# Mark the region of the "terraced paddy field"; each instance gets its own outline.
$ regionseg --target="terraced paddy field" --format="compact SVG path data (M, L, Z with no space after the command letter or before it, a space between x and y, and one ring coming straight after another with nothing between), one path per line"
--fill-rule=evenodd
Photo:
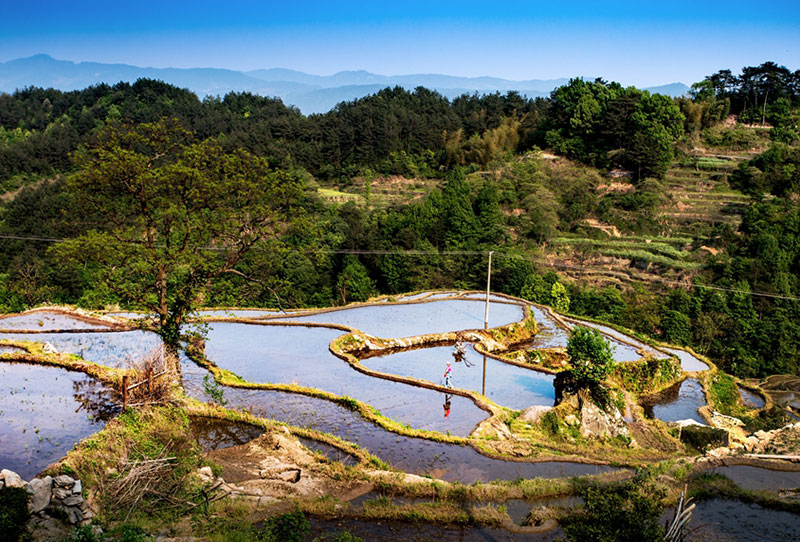
M570 441L526 441L529 433L511 434L512 423L526 407L549 409L555 401L554 376L523 365L507 363L474 350L509 332L529 313L537 322L537 334L525 339L525 349L564 349L570 329L578 324L596 328L616 347L615 356L619 363L674 355L685 371L697 373L711 368L688 351L651 345L609 326L556 314L549 309L495 294L490 299L490 325L497 329L482 336L484 304L478 292L419 292L333 310L306 311L285 315L266 309L210 309L199 312L208 322L202 352L180 356L180 380L188 399L217 410L223 403L234 418L224 420L192 416L190 429L201 448L207 452L245 447L270 432L273 422L287 424L307 450L318 450L324 458L360 472L376 465L432 480L469 485L497 481L513 484L538 478L555 480L587 475L630 476L629 466L639 461L617 442L600 444L624 460L605 465L596 446L590 457L581 456L580 448ZM0 465L30 477L61 457L79 441L97 431L120 411L119 398L108 386L81 373L32 363L83 363L59 353L42 354L27 341L51 344L57 352L75 354L110 371L120 371L161 345L156 334L141 329L109 331L85 325L86 319L59 313L41 327L35 312L6 318L14 327L1 334L0 389L4 402L0 407L0 422L8 430L0 436ZM649 403L649 414L667 422L689 419L708 424L696 410L705 403L700 377L686 379ZM735 466L720 472L748 489L757 480L781 475ZM481 527L446 531L459 539L505 540L511 532ZM355 329L374 336L373 350L348 352L342 345L352 344ZM465 361L453 362L453 332L461 332L471 340ZM517 524L534 504L530 499L510 499L507 506ZM549 540L560 532L557 528L544 533L514 534L515 539ZM444 386L443 370L449 360L453 367L452 390ZM120 322L137 323L140 313L116 314ZM378 528L375 523L347 520L365 532ZM794 487L794 472L771 485ZM755 404L759 395L742 387L743 399ZM545 426L532 422L526 427L534 433L546 434ZM406 533L410 525L397 524L386 532ZM562 506L581 506L574 497L567 497ZM18 356L28 363L12 362Z

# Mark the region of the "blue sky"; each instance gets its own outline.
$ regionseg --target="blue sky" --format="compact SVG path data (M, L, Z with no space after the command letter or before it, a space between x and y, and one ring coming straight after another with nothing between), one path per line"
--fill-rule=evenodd
M689 84L721 68L735 70L771 59L792 69L800 69L800 10L795 2L688 1L666 2L591 2L483 1L315 2L243 2L173 1L105 2L18 2L4 7L0 23L0 62L44 52L63 60L111 62L160 67L218 67L243 70L282 67L324 75L343 70L362 69L381 74L435 73L468 76L488 75L513 79L545 79L579 75L596 76L642 86L681 81Z

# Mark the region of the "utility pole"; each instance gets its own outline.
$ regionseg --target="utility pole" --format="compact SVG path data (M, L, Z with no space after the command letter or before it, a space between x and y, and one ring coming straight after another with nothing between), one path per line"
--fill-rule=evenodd
M484 330L489 330L489 310L490 290L491 268L491 262L493 251L489 251L488 256L487 285L486 292L485 309ZM481 393L485 396L486 375L486 357L484 354L483 359L482 391Z
M486 291L485 310L484 329L488 331L489 315L489 309L490 289L491 269L491 265L492 255L494 251L489 251L488 256L487 284Z

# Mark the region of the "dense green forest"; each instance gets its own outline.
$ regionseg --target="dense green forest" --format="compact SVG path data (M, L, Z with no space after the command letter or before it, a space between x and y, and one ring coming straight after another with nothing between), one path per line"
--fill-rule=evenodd
M695 84L690 97L674 99L600 80L574 79L545 99L528 100L516 93L460 96L452 101L426 89L389 88L356 101L342 103L328 113L306 117L279 100L241 93L200 100L192 93L157 81L101 85L74 92L29 88L0 96L0 184L4 193L0 218L0 305L5 312L47 302L75 303L95 309L120 302L119 295L99 280L100 269L64 257L57 241L112 228L111 219L89 208L92 193L73 189L79 171L113 133L132 133L140 126L172 117L185 132L182 149L207 148L220 155L239 152L274 172L264 175L302 188L279 235L262 240L235 265L235 272L215 275L204 305L318 306L363 300L372 295L435 288L478 288L485 284L486 251L495 250L493 289L632 328L644 334L696 348L739 377L800 372L800 210L800 73L769 62L734 73L722 70ZM679 231L663 221L658 214L674 195L673 180L686 173L702 173L716 195L737 198L727 215ZM598 251L620 241L606 232L620 233L626 245L613 254L633 268L646 267L652 280L614 284L560 273L559 247L569 246L572 265L590 269ZM409 200L380 199L376 191L386 178L400 178L421 192ZM355 198L340 203L324 198L325 190Z

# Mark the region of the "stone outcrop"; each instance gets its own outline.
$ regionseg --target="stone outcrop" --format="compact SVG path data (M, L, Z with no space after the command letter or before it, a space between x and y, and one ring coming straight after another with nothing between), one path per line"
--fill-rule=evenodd
M80 480L76 480L66 475L61 475L54 477L48 476L33 479L29 482L24 481L21 477L12 471L4 469L0 473L0 489L7 487L13 487L24 488L28 494L28 508L33 517L31 523L34 531L45 526L49 529L51 523L59 521L55 518L65 518L68 524L74 526L90 525L93 514L88 504L81 495L82 487ZM51 513L58 510L55 516Z
M550 411L553 407L541 405L535 405L526 408L523 410L518 418L519 421L530 423L531 425L538 423L545 414Z
M591 399L588 392L583 390L578 394L580 415L580 433L585 438L612 438L620 436L630 436L624 420L616 406L610 405L606 411L597 406Z

